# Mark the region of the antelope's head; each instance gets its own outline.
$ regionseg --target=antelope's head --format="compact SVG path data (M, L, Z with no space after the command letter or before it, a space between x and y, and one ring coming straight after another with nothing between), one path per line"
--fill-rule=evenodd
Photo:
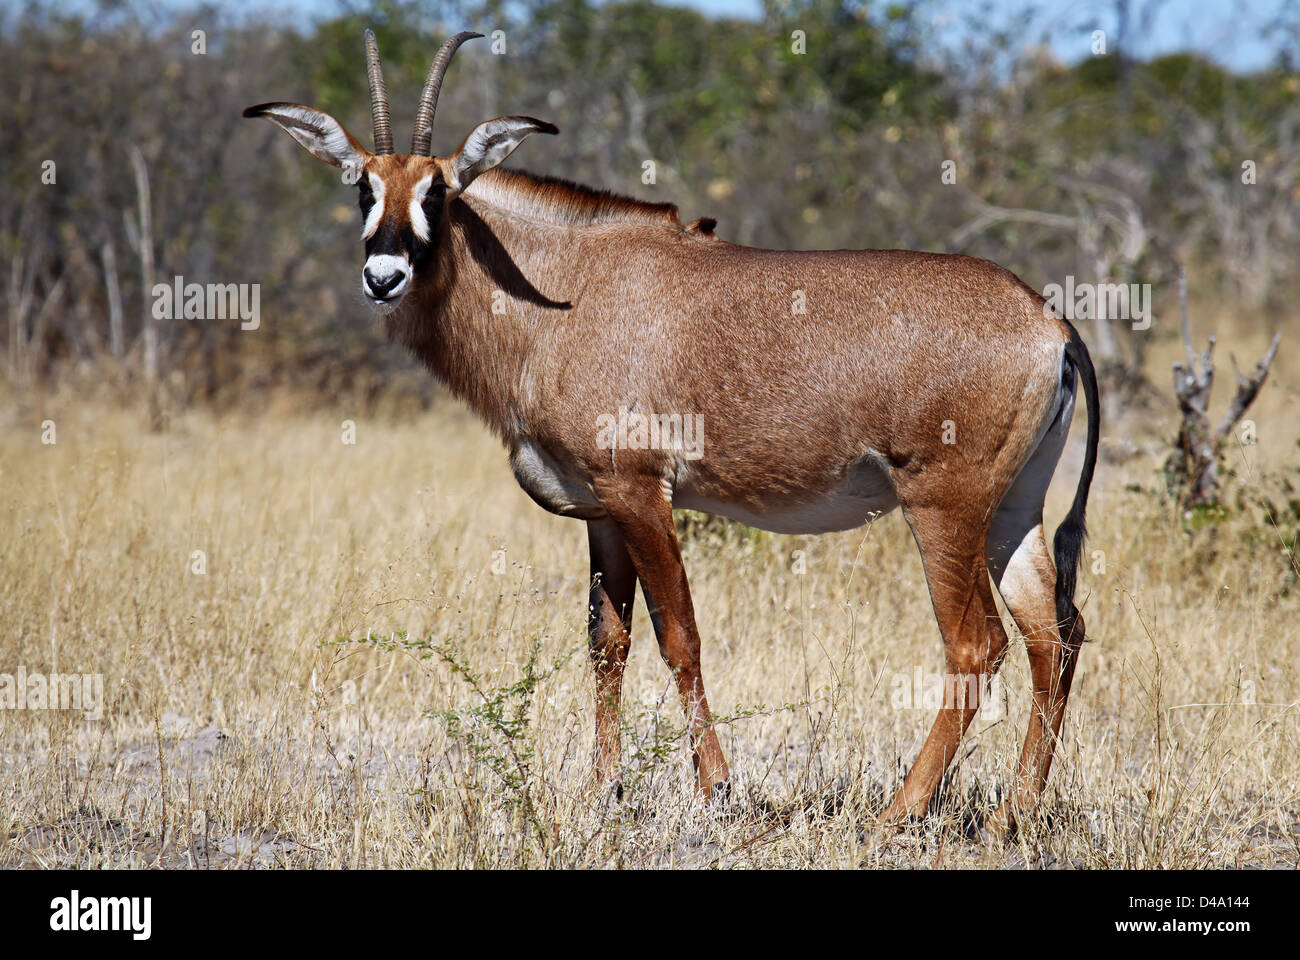
M362 290L370 304L384 311L393 310L411 288L417 274L429 263L442 235L448 204L479 175L504 161L530 133L559 133L554 125L528 117L512 116L488 120L472 130L455 153L444 158L431 155L432 125L441 85L452 56L463 42L483 35L465 31L446 41L432 62L418 106L410 154L394 154L386 90L374 34L366 30L365 43L374 135L374 152L367 150L332 116L314 108L290 102L267 102L243 110L245 117L265 117L281 127L312 155L342 170L344 184L356 184L363 223L362 232L366 258L362 273Z

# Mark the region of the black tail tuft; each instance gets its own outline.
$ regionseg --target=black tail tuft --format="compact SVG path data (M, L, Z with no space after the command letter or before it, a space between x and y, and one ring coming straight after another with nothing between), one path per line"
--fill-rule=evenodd
M1076 585L1079 562L1086 534L1086 503L1097 460L1100 422L1099 398L1094 367L1089 352L1075 329L1070 325L1070 339L1065 348L1066 359L1078 372L1087 402L1088 426L1086 454L1074 500L1065 518L1055 533L1053 547L1057 570L1056 593L1057 618L1061 636L1067 640L1072 637L1078 612L1073 601Z

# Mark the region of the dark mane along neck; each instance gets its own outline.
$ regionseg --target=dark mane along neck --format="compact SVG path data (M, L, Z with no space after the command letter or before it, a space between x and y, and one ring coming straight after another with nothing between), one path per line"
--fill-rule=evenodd
M485 173L473 182L464 193L468 199L481 201L510 214L546 222L559 226L575 226L614 222L643 223L683 230L676 204L645 202L604 190L593 189L561 178L496 168Z
M710 236L711 221L698 221L684 228L674 204L645 202L551 177L494 169L481 174L450 207L437 248L436 260L403 304L386 322L390 338L407 346L458 396L465 400L507 442L518 429L518 389L539 328L563 316L580 296L592 266L589 259L573 256L573 231L608 224L658 228L675 235Z

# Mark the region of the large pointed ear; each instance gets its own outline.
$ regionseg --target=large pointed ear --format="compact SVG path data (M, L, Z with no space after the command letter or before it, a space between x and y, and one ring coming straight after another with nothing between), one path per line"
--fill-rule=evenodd
M248 107L243 112L243 117L263 117L272 121L287 132L310 153L329 164L348 170L359 172L364 164L372 155L336 120L326 113L300 104L285 102L271 102Z
M558 134L559 130L552 124L529 117L509 116L486 121L473 130L450 160L453 182L448 184L454 192L463 191L477 176L503 162L528 135L535 133Z

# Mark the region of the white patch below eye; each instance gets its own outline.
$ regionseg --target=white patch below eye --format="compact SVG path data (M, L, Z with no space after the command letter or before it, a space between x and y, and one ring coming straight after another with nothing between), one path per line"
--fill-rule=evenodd
M368 173L369 180L374 196L374 204L369 212L363 225L362 240L369 240L376 232L383 216L384 206L384 185L382 179L373 173Z
M432 180L431 174L421 179L415 186L409 206L410 219L412 230L416 237L423 242L429 242L431 238L430 226L423 210L422 205Z

